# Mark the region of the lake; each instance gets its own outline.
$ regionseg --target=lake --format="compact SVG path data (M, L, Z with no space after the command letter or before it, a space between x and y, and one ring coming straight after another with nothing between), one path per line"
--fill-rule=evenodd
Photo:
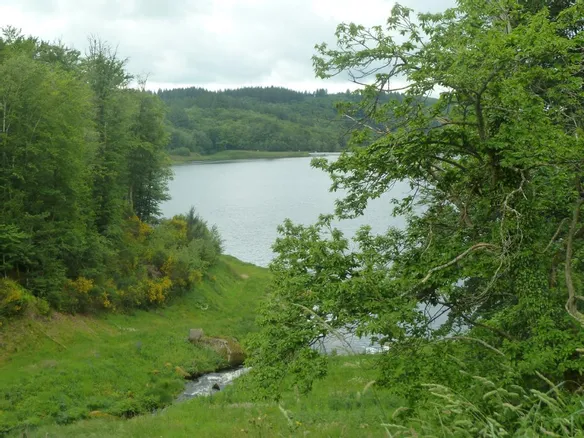
M331 193L328 174L310 166L311 158L298 158L187 164L174 167L175 178L169 186L171 199L162 205L163 215L167 217L186 212L192 205L208 223L217 225L224 241L225 252L241 260L266 267L274 256L271 247L277 236L277 228L287 217L296 223L307 225L315 222L319 215L333 213L335 201L342 193ZM366 224L371 226L373 232L382 233L392 226L404 227L404 219L392 217L390 199L402 197L410 192L409 185L397 183L392 191L372 201L362 217L336 222L335 226L349 236L353 236L359 227ZM323 351L336 350L342 353L347 343L354 352L380 352L379 346L373 345L368 337L360 339L348 332L343 334L345 338L344 342L332 336L327 337L321 347Z
M307 225L315 222L320 214L333 213L335 200L342 194L329 192L330 180L327 174L310 166L311 158L298 158L187 164L174 167L175 178L169 185L171 199L162 205L163 215L167 217L186 212L191 206L210 224L217 225L224 240L226 253L245 261L261 266L267 266L274 256L271 247L277 236L277 228L287 217L296 223ZM334 223L346 235L352 236L361 225L369 224L375 232L385 232L389 226L403 227L404 219L391 217L391 198L400 198L409 192L409 186L404 183L395 186L393 191L371 202L363 217Z

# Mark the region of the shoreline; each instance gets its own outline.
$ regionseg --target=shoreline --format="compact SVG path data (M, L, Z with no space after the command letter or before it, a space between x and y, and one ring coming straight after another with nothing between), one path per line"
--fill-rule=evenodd
M206 162L204 163L230 161L239 161L259 159L303 158L315 156L324 156L332 154L337 154L340 152L319 152L293 151L284 151L280 152L266 151L236 150L224 151L209 155L192 154L188 156L169 155L172 165L188 164Z

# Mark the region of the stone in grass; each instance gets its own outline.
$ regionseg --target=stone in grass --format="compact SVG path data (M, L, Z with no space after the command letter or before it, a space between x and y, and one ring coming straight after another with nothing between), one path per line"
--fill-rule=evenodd
M195 342L199 342L204 337L204 333L203 329L199 328L194 328L196 329L190 329L189 334L189 341L195 343Z
M205 337L199 342L214 350L218 354L224 358L230 367L236 367L242 365L245 359L245 354L239 343L235 339L212 337Z
M190 329L189 334L189 341L194 344L204 345L212 349L226 360L230 367L234 367L242 365L245 359L245 355L242 348L236 340L230 338L208 337L204 335L203 329Z

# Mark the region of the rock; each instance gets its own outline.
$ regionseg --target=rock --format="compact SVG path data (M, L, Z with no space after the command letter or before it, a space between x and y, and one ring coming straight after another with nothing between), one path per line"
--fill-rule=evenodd
M188 340L193 343L196 343L200 341L204 337L204 333L203 329L198 328L200 329L190 329L189 333L189 337Z
M204 335L203 329L190 329L189 336L189 341L194 344L204 345L211 348L226 360L230 367L234 367L242 365L245 359L245 355L242 348L236 340L231 338L208 337Z
M206 345L211 348L226 360L230 367L234 367L242 365L245 359L245 355L241 346L233 339L229 339L213 337L204 337L201 341L201 343Z
M214 383L212 387L213 390L219 391L220 389L219 385L216 383Z

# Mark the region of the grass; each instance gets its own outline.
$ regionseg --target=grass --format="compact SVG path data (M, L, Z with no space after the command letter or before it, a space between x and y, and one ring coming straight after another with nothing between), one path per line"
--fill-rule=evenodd
M30 315L0 328L0 434L53 423L68 424L84 418L115 416L129 417L167 405L183 389L185 372L190 373L211 371L222 365L222 359L211 350L194 346L187 342L188 329L202 327L210 336L233 336L240 339L253 329L256 304L264 293L269 280L268 271L224 255L199 287L164 308L153 311L138 311L131 315L117 314L90 316L53 314L50 318Z
M333 357L328 378L315 384L313 392L303 397L292 389L284 394L280 402L255 403L245 387L245 376L232 386L212 397L171 404L184 385L183 372L207 372L219 367L221 360L214 352L191 345L186 340L190 328L202 327L208 335L243 337L253 329L256 305L264 294L270 279L268 271L224 255L203 284L189 294L179 298L165 308L150 312L138 311L131 315L111 314L91 317L54 314L51 318L31 317L14 321L0 330L0 435L51 437L268 437L277 436L368 437L387 436L381 425L401 403L386 390L376 389L369 384L375 377L373 356Z
M195 399L174 405L155 415L145 415L126 420L98 419L82 421L69 426L50 426L28 433L28 437L186 437L272 437L276 436L345 437L376 437L387 436L381 424L391 418L392 411L401 403L386 390L376 389L368 383L374 378L373 363L375 359L369 356L333 358L328 378L316 383L313 392L305 396L298 395L292 390L285 393L279 404L274 402L252 403L241 381L212 397Z
M192 162L211 161L225 161L234 160L257 159L273 159L280 158L303 157L308 157L310 152L296 151L284 151L280 152L264 151L240 150L228 150L209 155L192 154L189 156L185 156L171 155L172 164L182 164Z

